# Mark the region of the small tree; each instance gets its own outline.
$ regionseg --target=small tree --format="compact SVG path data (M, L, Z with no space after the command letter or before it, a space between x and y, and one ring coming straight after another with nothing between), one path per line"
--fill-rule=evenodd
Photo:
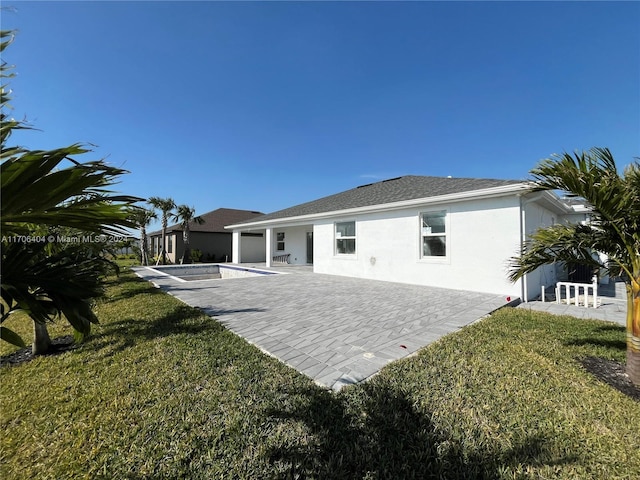
M192 222L196 224L203 224L204 220L199 216L195 216L195 209L186 205L180 205L176 207L177 213L172 217L177 221L179 221L183 231L184 251L180 263L191 263L190 234L190 225Z
M174 201L171 197L166 198L156 197L149 197L148 203L154 208L161 212L162 231L161 232L162 243L161 254L162 264L166 264L166 230L168 225L168 221L171 216L173 211L177 207Z
M557 155L543 161L531 172L537 190L560 190L585 199L593 209L589 225L575 224L571 225L559 224L536 231L522 248L522 255L512 259L510 278L514 281L544 265L560 261L569 264L581 264L600 268L614 276L622 276L626 284L627 298L627 372L633 382L640 385L640 163L631 163L620 176L611 152L605 148L593 148L587 152ZM609 261L603 265L593 252L605 253Z

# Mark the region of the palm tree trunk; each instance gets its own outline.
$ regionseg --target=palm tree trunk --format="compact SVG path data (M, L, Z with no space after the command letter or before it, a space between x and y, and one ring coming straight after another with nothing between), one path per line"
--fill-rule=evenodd
M141 237L141 265L145 266L148 265L148 244L147 240L146 229L144 225L141 225L140 231Z
M191 262L190 236L190 233L188 225L184 228L183 234L184 248L183 259L183 263L190 264Z
M166 233L167 221L166 216L163 216L162 227L162 247L161 251L162 255L162 264L166 266Z
M46 324L39 322L34 321L34 338L32 346L32 353L34 356L46 353L49 351L51 344L51 340L47 329Z
M634 384L640 386L640 272L635 272L634 277L627 286L627 297L628 301L627 316L627 373Z

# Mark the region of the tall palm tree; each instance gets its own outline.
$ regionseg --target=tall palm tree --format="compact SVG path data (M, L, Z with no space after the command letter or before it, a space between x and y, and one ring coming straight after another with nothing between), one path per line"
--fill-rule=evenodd
M142 265L148 265L148 260L149 256L148 251L148 244L146 228L157 216L155 212L151 210L143 208L141 208L132 213L134 221L140 230L140 240L141 262Z
M559 261L569 264L582 264L604 269L609 274L622 277L626 283L627 301L627 373L635 384L640 385L640 165L637 161L628 165L620 176L611 152L605 148L593 148L587 152L576 152L573 156L566 153L543 160L531 173L537 190L560 190L585 199L593 209L591 220L587 225L578 224L570 225L560 224L540 229L534 233L523 247L521 256L512 259L510 278L514 281L543 265ZM607 264L602 264L595 252L605 253L608 258Z
M161 212L162 231L161 235L162 243L161 253L162 259L162 263L166 265L166 231L169 219L173 211L177 207L174 201L171 197L163 198L154 196L148 199L148 203L154 208Z
M198 224L203 224L204 220L199 216L195 216L195 209L186 205L180 205L176 207L176 214L173 215L174 220L179 221L183 231L184 251L180 263L191 263L190 234L190 226L191 222Z

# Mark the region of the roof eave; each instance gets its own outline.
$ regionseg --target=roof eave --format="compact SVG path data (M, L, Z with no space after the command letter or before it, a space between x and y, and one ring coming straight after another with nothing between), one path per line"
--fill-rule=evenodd
M502 186L431 197L424 197L396 202L326 212L267 220L255 222L229 225L224 229L234 230L264 228L270 225L281 225L291 223L309 222L315 220L353 215L365 213L380 212L404 209L422 205L433 205L504 196L523 193L532 189L532 185L526 182Z
M565 214L576 213L572 207L565 202L552 191L550 190L543 190L539 192L539 197L532 198L533 201L542 205L552 211L558 214Z

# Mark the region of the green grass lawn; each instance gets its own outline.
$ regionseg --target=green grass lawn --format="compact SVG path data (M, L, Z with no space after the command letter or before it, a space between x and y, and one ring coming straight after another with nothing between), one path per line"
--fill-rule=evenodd
M2 385L0 479L139 478L345 478L527 478L640 479L640 404L591 376L578 362L581 357L598 357L624 361L624 328L610 324L507 308L422 350L418 355L391 364L372 380L333 395L223 328L220 324L126 272L109 282L108 297L95 308L102 323L95 327L91 339L77 349L0 369ZM49 330L53 337L70 334L61 321ZM17 317L10 327L28 333L30 324ZM0 353L9 354L12 348L4 344Z

